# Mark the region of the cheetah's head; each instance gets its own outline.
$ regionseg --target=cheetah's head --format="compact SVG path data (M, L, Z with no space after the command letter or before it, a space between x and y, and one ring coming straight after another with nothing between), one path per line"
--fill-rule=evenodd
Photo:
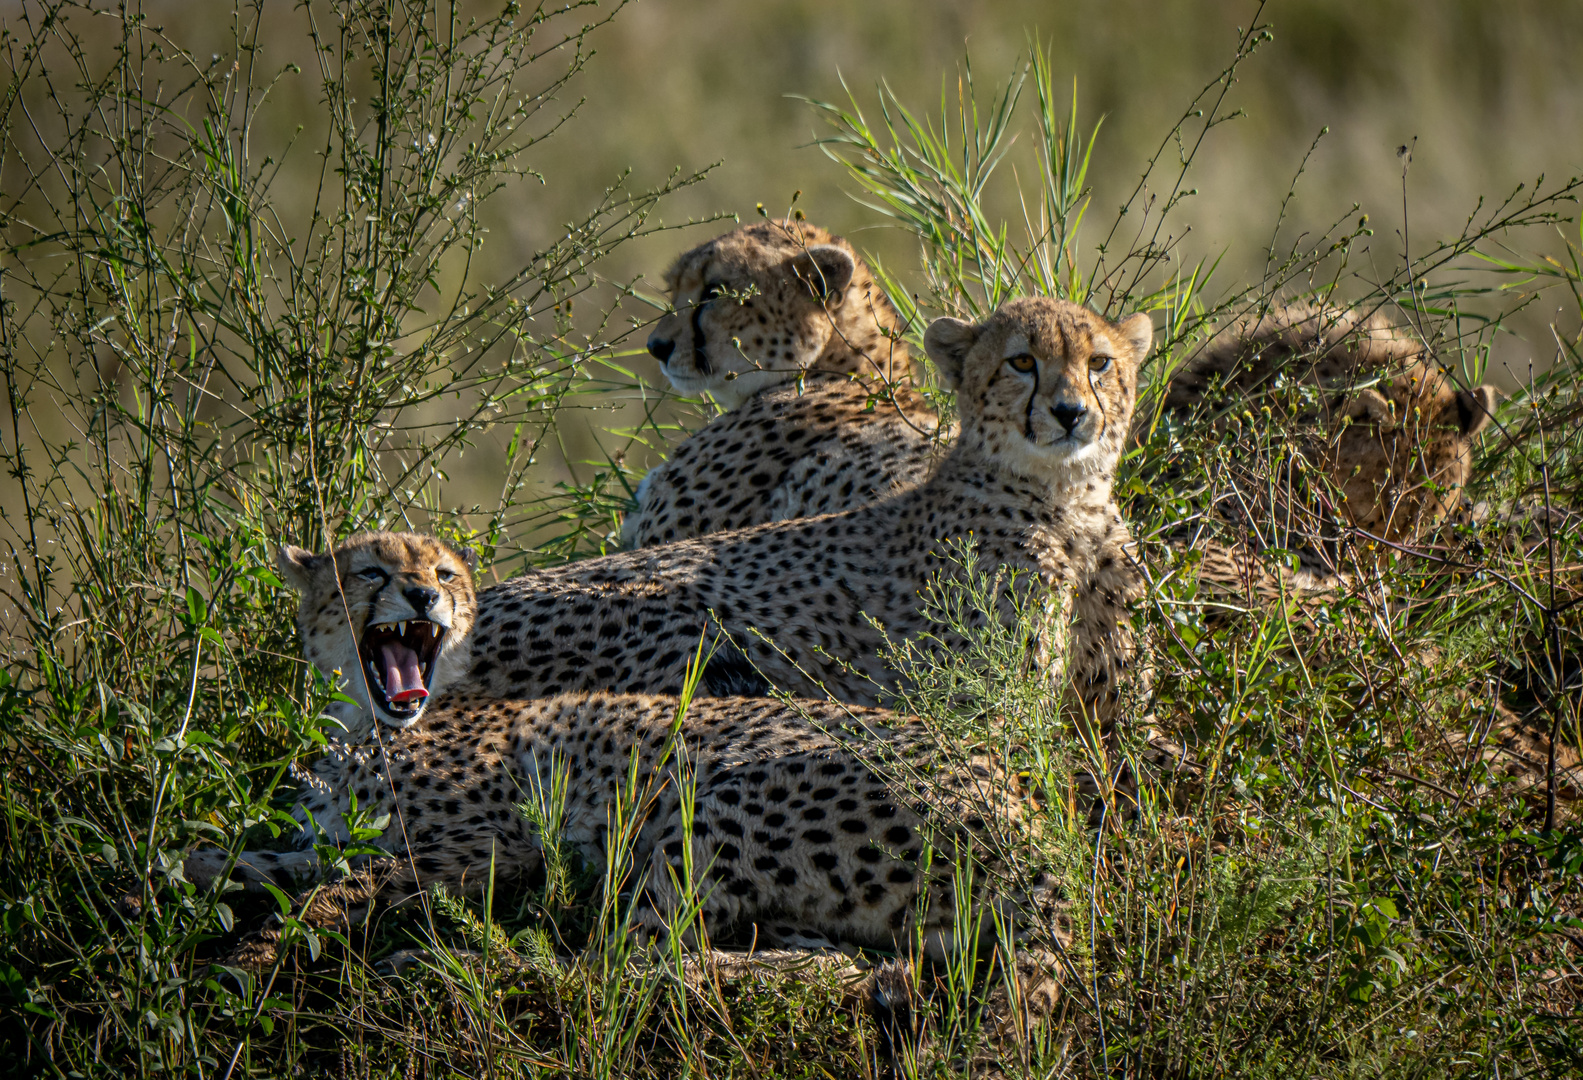
M1300 445L1306 456L1323 464L1325 492L1297 517L1317 512L1316 527L1337 516L1372 534L1391 541L1412 540L1453 509L1469 476L1473 442L1493 416L1499 393L1489 384L1461 390L1438 365L1419 333L1394 325L1381 313L1294 300L1281 303L1225 329L1169 380L1164 405L1167 411L1217 424L1230 415L1255 416L1262 404L1279 442ZM1291 508L1276 515L1286 520Z
M435 538L409 533L374 532L355 535L331 552L318 555L288 544L281 546L276 563L285 582L302 595L297 620L306 656L319 670L343 683L344 690L362 706L364 723L369 715L394 728L408 727L420 717L429 697L464 674L469 661L468 636L472 628L476 606L472 552L460 553Z
M908 353L900 337L898 315L846 241L806 222L778 221L744 226L680 255L666 275L672 309L657 322L646 346L673 385L684 394L707 392L732 409L757 393L814 369L892 379L908 372Z
M1344 501L1342 509L1353 525L1389 541L1412 540L1453 510L1469 477L1473 442L1492 418L1498 401L1497 389L1486 384L1462 391L1430 362L1421 361L1381 379L1377 386L1356 391L1337 400L1332 406L1332 434L1324 450L1324 459Z
M1017 474L1063 484L1103 478L1107 488L1128 431L1135 402L1138 370L1153 338L1149 316L1140 313L1114 324L1081 306L1051 298L1031 297L1011 301L979 325L950 318L937 319L926 331L925 347L946 385L956 391L961 423L959 446L998 462Z

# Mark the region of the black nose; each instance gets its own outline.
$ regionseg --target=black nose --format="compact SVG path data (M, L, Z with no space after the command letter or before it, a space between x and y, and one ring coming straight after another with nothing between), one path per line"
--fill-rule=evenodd
M1089 410L1085 406L1078 404L1059 403L1051 407L1052 414L1065 430L1069 436Z
M647 349L650 354L663 363L669 359L675 348L675 343L672 339L662 338L657 335L651 335L647 342Z
M427 614L440 596L436 589L425 586L418 586L404 590L404 595L417 613L421 615Z

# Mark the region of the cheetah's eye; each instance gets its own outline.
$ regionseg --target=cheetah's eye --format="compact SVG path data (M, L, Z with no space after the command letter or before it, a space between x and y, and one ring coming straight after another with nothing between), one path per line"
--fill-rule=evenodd
M717 298L723 294L725 290L724 284L717 282L706 284L700 297L700 304L707 303Z
M388 575L383 569L373 566L369 566L358 572L358 576L367 581L372 582L378 582L388 580Z
M1007 363L1014 371L1024 374L1032 372L1036 366L1036 361L1031 355L1022 354L1008 358Z
M447 567L441 567L436 570L436 575L439 581L446 582L453 580L456 576L455 571Z
M1090 371L1097 374L1107 371L1113 362L1113 358L1103 355L1095 355L1090 357L1089 366Z

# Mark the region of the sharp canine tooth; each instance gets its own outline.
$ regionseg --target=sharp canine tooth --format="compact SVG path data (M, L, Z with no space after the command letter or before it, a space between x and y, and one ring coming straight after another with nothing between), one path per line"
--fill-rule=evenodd
M399 636L405 637L407 630L407 622L404 620L397 623Z

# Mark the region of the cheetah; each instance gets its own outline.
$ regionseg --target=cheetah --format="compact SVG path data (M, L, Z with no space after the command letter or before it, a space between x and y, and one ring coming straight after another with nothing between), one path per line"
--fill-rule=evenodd
M1259 405L1269 407L1273 421L1322 431L1303 448L1340 494L1338 510L1354 527L1385 541L1412 541L1457 506L1470 467L1472 443L1493 417L1499 392L1488 384L1461 391L1414 336L1391 326L1382 315L1293 302L1230 328L1170 379L1163 400L1163 411L1182 418L1205 411L1216 421Z
M814 369L888 383L905 382L910 374L908 351L900 336L898 315L848 242L808 222L789 220L749 224L680 255L665 277L674 308L658 321L647 345L669 381L682 393L708 392L727 408L736 408L757 393Z
M1135 650L1126 604L1141 595L1141 581L1128 551L1129 534L1111 498L1111 481L1129 428L1139 365L1152 339L1150 320L1141 314L1114 324L1077 305L1045 297L1012 300L980 325L945 318L931 325L924 342L944 381L957 390L961 435L927 481L888 500L838 514L772 523L526 574L481 592L468 685L500 697L547 697L571 691L677 692L699 643L723 631L731 647L716 651L704 671L701 691L718 696L779 690L798 696L876 706L892 699L904 684L879 656L888 636L952 649L962 640L921 598L951 569L951 541L971 537L981 567L1019 572L1002 597L997 615L1009 626L1019 609L1046 612L1036 652L1047 678L1103 724L1115 714Z
M559 781L565 783L560 841L612 872L636 900L633 929L662 938L684 906L689 859L709 940L751 940L781 946L844 944L896 950L921 928L928 954L939 960L949 951L956 906L952 872L971 852L979 879L1024 903L1014 879L1031 881L1027 895L1037 901L1049 887L1043 875L1015 867L998 853L1026 846L1031 799L993 756L949 757L922 720L898 718L883 710L761 698L699 699L683 713L677 696L582 693L537 700L504 700L458 690L432 706L420 722L388 737L383 748L336 745L313 765L300 810L329 842L348 843L352 806L391 823L375 844L389 853L381 892L393 898L436 884L475 895L487 888L491 868L502 879L528 874L541 864L543 840L519 805L547 799ZM318 852L309 848L290 852L244 852L231 871L246 886L296 888L323 877ZM202 884L218 878L230 860L223 851L203 850L188 859L187 877ZM1007 917L1021 917L1010 899L999 908ZM924 924L912 921L924 893Z
M1383 316L1295 301L1228 328L1167 382L1161 414L1173 424L1236 424L1260 411L1263 424L1278 423L1299 434L1293 454L1320 475L1322 483L1305 484L1293 465L1233 469L1218 486L1217 511L1244 526L1250 545L1182 535L1171 537L1173 547L1200 549L1199 580L1213 592L1234 594L1261 603L1283 596L1331 593L1346 586L1350 578L1338 570L1334 522L1341 520L1387 546L1417 541L1458 503L1470 469L1472 444L1493 416L1498 392L1488 384L1460 391L1413 336L1389 325ZM1289 549L1298 559L1296 570L1263 562L1258 552L1271 547Z
M312 839L348 844L355 811L392 822L377 842L380 891L394 897L434 884L477 894L491 875L518 876L541 864L544 840L518 806L562 795L561 841L606 864L636 900L635 930L663 935L684 905L683 880L693 872L705 927L713 940L749 929L756 940L785 944L834 943L897 949L919 930L933 956L947 952L958 903L954 876L959 859L974 857L982 899L1010 880L1016 851L1025 847L1035 804L993 755L946 752L924 721L875 709L763 698L698 700L685 709L677 696L588 693L510 701L452 687L402 729L361 745L334 740L308 773L296 815L305 824L299 851L242 853L234 860L216 848L195 852L185 864L188 879L204 885L230 872L248 886L293 888L326 876ZM319 570L302 585L304 610L338 606L345 583L326 566L353 580L370 565L429 580L458 559L446 545L408 534L364 534L322 557L284 548L281 562ZM472 576L458 572L449 591L470 608ZM1049 891L1035 872L1028 897ZM320 649L315 660L322 667L336 654ZM923 893L923 925L915 922Z
M329 712L353 742L369 737L376 722L399 729L418 722L430 697L463 675L471 664L467 641L473 625L476 597L472 576L475 558L471 551L458 551L433 538L414 534L366 533L353 536L332 552L319 555L286 543L278 551L277 568L283 581L302 596L297 622L305 659L332 678L355 703L336 702Z
M762 222L732 231L681 255L666 275L673 310L656 324L647 346L669 380L684 393L708 392L729 409L688 438L642 480L622 527L622 546L633 549L772 521L842 511L882 499L924 480L949 434L922 396L909 386L911 361L899 316L851 245L809 222Z

